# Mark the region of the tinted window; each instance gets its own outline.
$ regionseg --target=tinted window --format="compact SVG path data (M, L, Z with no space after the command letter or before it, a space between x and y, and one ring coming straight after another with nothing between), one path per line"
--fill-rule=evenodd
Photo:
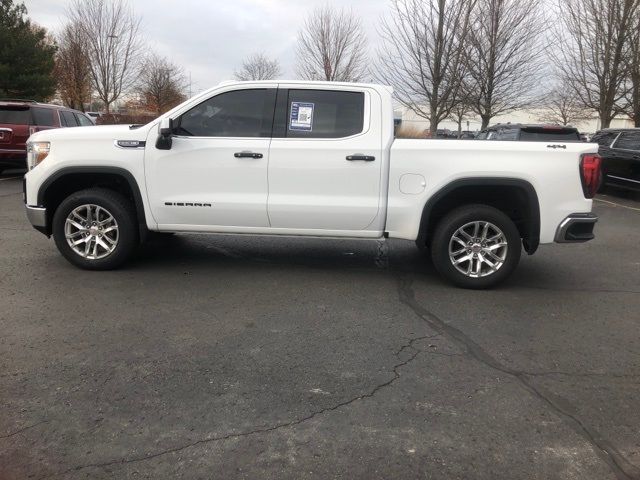
M92 121L84 115L79 113L76 113L75 115L78 122L80 126L92 126L94 125Z
M181 116L177 122L176 133L180 135L210 137L270 137L272 124L275 99L275 90L259 89L240 90L223 93L204 101Z
M544 141L567 142L575 142L580 140L577 130L570 129L534 128L521 129L519 141Z
M42 126L48 126L52 127L57 125L54 120L54 110L45 108L33 107L32 109L33 117L35 125Z
M6 107L0 107L0 124L5 124L26 125L30 124L31 116L30 111L28 107L24 108Z
M636 150L640 151L640 131L634 131L632 132L622 132L614 144L614 148L621 149L632 150Z
M61 110L59 112L61 116L62 124L65 126L69 127L73 127L78 126L77 120L72 112L68 111Z
M350 136L362 132L364 115L364 93L360 92L332 91L328 90L290 90L288 99L287 124L286 136L297 138L337 138Z

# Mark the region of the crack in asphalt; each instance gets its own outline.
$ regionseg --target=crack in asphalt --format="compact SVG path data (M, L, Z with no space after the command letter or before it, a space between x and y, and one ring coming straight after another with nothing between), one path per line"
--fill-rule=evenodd
M399 369L411 363L423 351L416 348L414 344L419 341L440 336L440 333L412 338L392 354L399 359L401 354L406 350L410 349L414 352L405 360L394 365L392 369L393 377L386 381L375 386L368 392L338 403L332 406L315 411L306 416L299 419L270 426L244 432L227 434L222 436L204 438L176 447L167 449L148 455L76 466L63 471L40 477L40 480L61 476L87 468L102 468L117 465L122 465L146 461L169 454L179 452L198 445L223 441L268 433L281 429L299 425L325 413L331 412L350 405L361 400L374 397L381 390L390 386L400 378Z
M490 368L515 378L527 391L547 405L575 431L589 443L600 458L607 463L618 479L623 480L629 480L640 479L640 469L629 461L606 439L596 430L587 425L579 418L577 410L568 400L546 391L542 388L532 383L527 372L512 369L502 364L488 353L481 346L459 329L447 323L423 306L416 300L413 288L413 281L405 277L398 277L398 290L400 301L412 310L417 316L425 321L430 328L446 337L462 349L470 357Z
M377 248L375 257L374 262L377 268L385 269L389 267L389 247L387 242L385 238L377 240Z
M45 423L48 423L48 420L44 420L27 426L20 429L11 433L6 435L0 436L0 439L4 439L12 437L18 434L35 427Z

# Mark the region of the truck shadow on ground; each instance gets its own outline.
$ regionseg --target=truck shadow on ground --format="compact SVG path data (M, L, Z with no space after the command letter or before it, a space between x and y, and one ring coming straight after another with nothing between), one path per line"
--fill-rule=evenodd
M308 268L310 276L313 271L360 272L365 275L373 273L388 274L393 277L408 275L418 277L421 283L428 286L459 290L442 279L432 264L429 252L419 250L413 242L397 240L369 240L267 237L189 234L155 235L144 244L126 268L138 271L156 272L181 271L184 275L193 270L211 269L212 274L219 267L245 270L248 275L257 268L268 266L293 269ZM509 279L497 288L504 290L533 289L564 290L599 290L595 284L590 288L582 283L578 284L571 281L571 262L568 258L564 267L552 261L541 261L542 256L532 259L523 252L520 265Z

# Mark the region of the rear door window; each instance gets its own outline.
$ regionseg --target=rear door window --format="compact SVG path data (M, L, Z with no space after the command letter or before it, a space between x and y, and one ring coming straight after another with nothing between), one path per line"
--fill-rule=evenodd
M627 150L640 151L640 131L633 131L629 132L622 132L618 138L612 148Z
M92 121L84 115L79 113L76 113L75 115L78 122L80 126L92 126L94 125Z
M364 92L357 92L322 90L290 89L288 97L286 137L295 138L342 138L354 135L362 132L364 125Z
M45 126L52 127L56 126L54 118L54 110L49 108L32 107L33 118L34 120L34 124L38 126Z
M59 111L63 125L67 127L74 127L78 126L78 123L75 116L74 116L73 112L68 111L64 110L60 110L62 111Z
M27 125L31 124L31 114L30 110L28 106L24 107L20 106L2 106L0 109L0 124Z

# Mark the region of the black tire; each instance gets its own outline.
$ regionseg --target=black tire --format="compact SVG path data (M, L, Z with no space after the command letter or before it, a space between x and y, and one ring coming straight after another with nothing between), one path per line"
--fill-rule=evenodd
M520 259L521 251L521 240L519 232L512 220L501 211L490 206L479 204L473 204L457 208L445 216L436 226L431 245L431 254L433 263L439 273L453 284L463 288L476 289L485 289L493 287L506 279L515 269ZM469 276L457 269L450 257L449 250L450 244L465 251L459 254L460 258L474 252L473 247L460 247L451 239L460 228L474 222L488 222L499 229L502 233L506 240L506 248L495 252L504 255L504 262L491 274L489 265L479 261L487 276ZM474 265L478 263L477 257L473 257ZM475 248L481 248L481 244L477 243ZM462 263L462 268L470 263Z
M127 261L135 250L138 244L138 227L134 208L128 200L117 192L102 188L91 188L73 193L63 201L56 210L53 219L52 229L55 243L62 255L72 264L83 269L94 270L109 270L117 268ZM67 241L65 234L65 224L68 216L78 207L89 204L98 206L108 211L117 223L117 239L114 250L102 258L89 259L82 256L74 251Z

